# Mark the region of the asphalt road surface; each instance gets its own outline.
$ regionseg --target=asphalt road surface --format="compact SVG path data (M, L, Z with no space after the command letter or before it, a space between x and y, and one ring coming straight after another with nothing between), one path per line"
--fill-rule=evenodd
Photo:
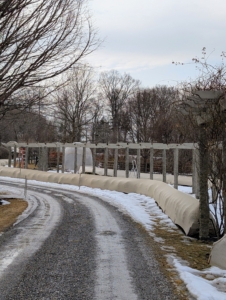
M33 187L28 190L29 209L23 220L0 237L0 299L26 300L45 299L73 299L78 300L82 299L99 300L144 300L148 299L169 300L178 299L174 293L172 285L163 275L155 258L155 254L147 240L148 234L142 230L128 217L119 212L116 208L109 205L97 198L70 192L47 188Z

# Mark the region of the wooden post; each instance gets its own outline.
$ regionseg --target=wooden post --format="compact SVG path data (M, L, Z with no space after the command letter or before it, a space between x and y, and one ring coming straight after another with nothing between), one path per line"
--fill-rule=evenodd
M77 147L74 147L74 174L78 173L77 172Z
M93 148L93 168L92 172L95 176L96 172L96 148Z
M42 158L43 156L42 164L43 162L43 168L42 166L43 171L47 171L48 165L48 150L46 146L44 146L43 149Z
M163 149L162 154L162 164L163 178L163 182L166 182L166 149Z
M46 147L46 171L48 171L49 163L49 153L48 149L50 148Z
M17 149L16 145L14 145L14 158L13 156L14 160L14 169L16 166L16 161L17 151L16 153Z
M152 148L150 148L150 179L153 180L153 164L154 166L153 157L154 149Z
M37 163L38 170L42 170L42 151L43 153L42 149L44 148L39 147L38 150L38 165Z
M40 148L42 149L39 148L40 152L39 150L39 170L44 171L44 147Z
M178 189L178 163L179 153L178 148L175 148L174 151L174 188L177 189Z
M60 148L58 145L57 150L57 173L59 173L59 169L60 155Z
M29 149L28 146L26 146L25 151L25 169L28 169L28 153Z
M44 171L44 156L45 158L44 153L44 148L43 146L40 150L39 161L39 169L42 171Z
M139 180L140 176L140 149L137 149L137 177Z
M82 160L82 174L85 174L85 169L86 155L86 147L83 147Z
M21 149L19 146L19 151L18 155L19 153L18 158L19 158L18 165L20 169L21 167L21 159L22 161L21 154Z
M125 175L127 179L129 176L129 147L126 147L125 150Z
M62 149L62 168L61 172L64 173L65 169L65 147L63 144Z
M114 177L117 177L117 173L118 163L118 149L117 147L114 151Z
M48 167L48 149L46 145L44 148L44 171L47 171Z
M12 167L11 166L12 152L11 147L8 147L9 154L8 159L8 167Z
M104 176L107 176L108 166L108 148L105 148L104 157Z

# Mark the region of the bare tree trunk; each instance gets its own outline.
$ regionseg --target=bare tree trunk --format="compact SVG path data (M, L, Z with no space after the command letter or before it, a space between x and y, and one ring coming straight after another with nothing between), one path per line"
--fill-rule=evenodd
M223 147L222 154L223 172L223 187L222 191L223 201L223 205L224 223L224 234L226 234L226 130L225 125L224 123L223 140Z
M205 240L209 238L209 214L208 191L208 154L207 141L206 128L205 124L201 124L200 127L199 148L199 156L200 164L199 168L200 188L200 223L199 236L200 240Z

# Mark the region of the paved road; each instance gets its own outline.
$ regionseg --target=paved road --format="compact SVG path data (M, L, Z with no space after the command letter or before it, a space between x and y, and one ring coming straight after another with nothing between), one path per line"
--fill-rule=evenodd
M53 189L42 189L33 187L27 192L30 204L28 216L13 228L0 237L0 299L24 299L28 300L43 299L61 299L128 300L141 300L151 299L168 300L179 299L173 293L172 286L162 274L155 259L154 251L150 247L150 239L145 232L140 230L129 217L123 215L115 208L94 197Z

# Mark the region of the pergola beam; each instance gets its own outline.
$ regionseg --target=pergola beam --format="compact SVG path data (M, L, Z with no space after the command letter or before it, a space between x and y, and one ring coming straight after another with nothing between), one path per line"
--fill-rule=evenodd
M165 149L166 150L178 148L179 149L193 149L197 148L197 144L193 143L175 144L150 143L118 143L114 144L102 143L93 144L89 143L57 143L59 142L53 143L31 143L19 142L21 143L13 142L9 142L7 143L3 143L1 144L7 147L11 147L15 146L19 148L23 147L34 148L45 147L50 148L65 147L70 147L75 148L82 147L95 149L99 148L99 149L103 148L103 149L107 148L112 149L127 149L125 148L134 149L149 149L151 148L161 150Z

